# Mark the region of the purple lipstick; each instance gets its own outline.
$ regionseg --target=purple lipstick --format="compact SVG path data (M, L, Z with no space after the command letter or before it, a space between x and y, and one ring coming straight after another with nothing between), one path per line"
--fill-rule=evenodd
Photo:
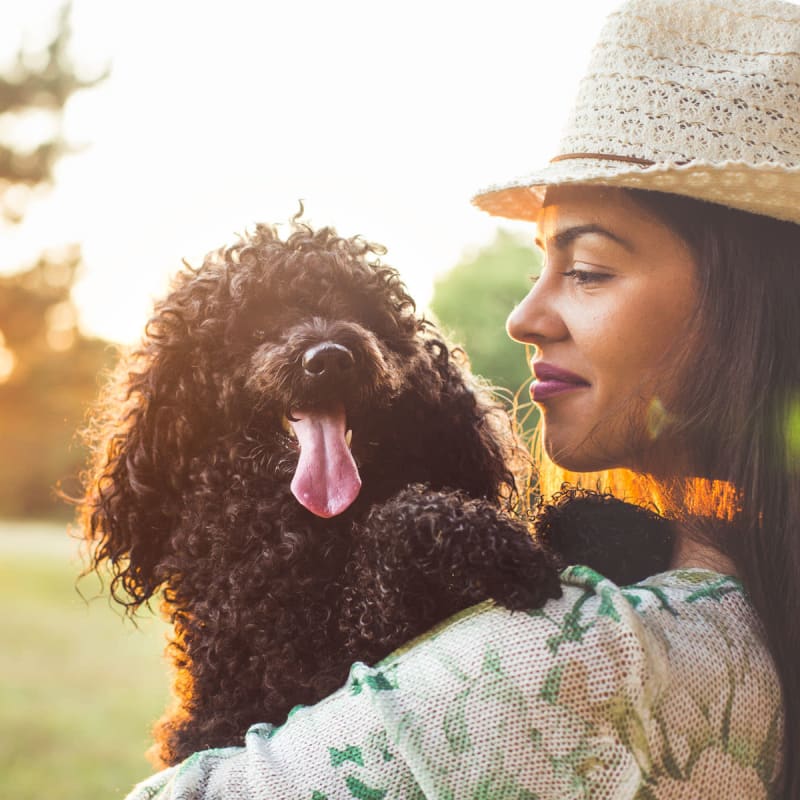
M549 399L565 392L589 386L590 384L578 375L543 362L538 362L533 365L533 369L536 380L531 384L531 391L532 399L537 402Z

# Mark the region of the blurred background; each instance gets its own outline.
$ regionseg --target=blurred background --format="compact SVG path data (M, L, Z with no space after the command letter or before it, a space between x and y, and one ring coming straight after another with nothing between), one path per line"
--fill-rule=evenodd
M120 347L136 344L155 298L163 294L183 258L192 264L258 221L286 222L303 200L308 222L383 243L424 313L435 318L470 355L474 370L512 395L530 376L522 348L505 339L503 321L539 267L530 227L492 219L471 207L468 198L480 188L530 170L550 158L598 28L614 2L515 0L398 3L317 0L208 3L101 0L13 0L4 4L0 34L0 598L0 793L9 800L120 797L151 770L144 756L151 726L169 697L162 624L151 615L134 626L110 607L95 579L76 580L82 567L64 495L77 495L84 454L77 431Z

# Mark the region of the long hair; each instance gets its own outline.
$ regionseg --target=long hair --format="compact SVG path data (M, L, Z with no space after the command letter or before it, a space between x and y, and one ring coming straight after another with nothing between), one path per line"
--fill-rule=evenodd
M781 679L785 713L783 796L800 799L800 763L795 756L800 746L800 466L800 225L675 195L639 190L627 190L637 203L661 220L688 244L698 264L698 302L692 334L679 350L677 377L684 376L678 408L665 410L689 446L697 475L665 484L625 470L579 475L545 466L542 473L544 495L567 479L588 487L598 484L634 501L653 503L663 511L688 522L693 515L721 521L695 533L732 560L765 629L766 640Z

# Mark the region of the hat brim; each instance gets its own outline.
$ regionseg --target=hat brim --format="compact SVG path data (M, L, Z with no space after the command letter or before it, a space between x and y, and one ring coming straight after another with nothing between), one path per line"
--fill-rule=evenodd
M535 221L542 206L547 188L551 186L573 184L619 187L658 191L681 195L800 224L800 167L788 167L772 163L752 164L737 162L712 163L696 161L681 164L663 163L647 166L627 162L588 158L557 160L540 170L504 184L488 187L477 194L472 201L478 208L493 215L513 219Z

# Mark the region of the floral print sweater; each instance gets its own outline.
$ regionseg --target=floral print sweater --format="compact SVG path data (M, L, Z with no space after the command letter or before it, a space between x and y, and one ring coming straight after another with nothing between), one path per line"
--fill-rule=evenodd
M510 613L488 601L455 616L374 667L355 664L345 687L315 706L296 708L284 726L254 725L247 734L245 747L205 751L138 784L127 800L567 800L694 800L767 799L779 771L783 720L779 682L755 616L737 579L700 569L673 570L622 588L580 565L562 573L563 596L537 611Z

